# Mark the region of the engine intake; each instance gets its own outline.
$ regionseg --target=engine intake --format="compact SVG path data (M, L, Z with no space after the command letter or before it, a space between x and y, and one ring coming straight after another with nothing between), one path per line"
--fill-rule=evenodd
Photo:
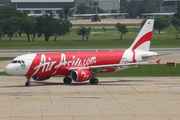
M76 82L83 82L89 80L92 76L91 72L88 70L74 70L76 71L72 71L70 77L71 75L72 80Z

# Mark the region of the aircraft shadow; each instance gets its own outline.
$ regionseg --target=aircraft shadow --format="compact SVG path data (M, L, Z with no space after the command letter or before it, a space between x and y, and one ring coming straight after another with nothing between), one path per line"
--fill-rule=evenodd
M110 80L108 81L99 81L99 83L95 86L101 85L99 86L104 85L105 85L108 86L106 85L113 86L141 86L143 85L138 83L143 82L153 82L149 80ZM43 82L31 81L31 85L30 87L45 86L55 86L59 85L64 86L80 86L84 85L82 86L87 85L92 86L89 82L85 82L77 83L72 82L71 84L67 84L55 82L50 82L46 81L48 82ZM27 87L23 84L21 85L5 86L1 86L0 88L9 87ZM132 83L129 82L136 82L131 84Z

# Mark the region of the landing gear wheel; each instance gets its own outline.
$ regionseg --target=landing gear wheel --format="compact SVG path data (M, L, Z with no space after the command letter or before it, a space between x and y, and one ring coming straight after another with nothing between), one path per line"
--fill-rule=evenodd
M98 84L98 79L96 78L91 78L90 80L90 84Z
M30 82L26 82L25 85L26 86L31 86L31 83Z
M64 83L67 84L71 84L72 80L70 77L65 77L63 80Z

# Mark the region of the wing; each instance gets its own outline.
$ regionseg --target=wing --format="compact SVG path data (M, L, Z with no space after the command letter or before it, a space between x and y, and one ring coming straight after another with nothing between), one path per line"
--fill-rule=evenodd
M128 13L101 13L97 14L97 15L101 16L105 16L116 15L128 15ZM75 14L71 16L80 17L88 17L96 15L96 14L95 14Z
M101 13L97 15L102 16L109 16L122 15L128 15L128 13Z
M80 17L88 17L96 15L97 14L75 14L71 16Z
M67 70L69 71L76 70L80 69L78 70L82 70L97 69L112 68L117 68L121 66L135 66L139 64L147 64L150 62L137 62L135 63L131 63L117 64L111 64L103 65L89 66L85 66L75 67L71 67Z

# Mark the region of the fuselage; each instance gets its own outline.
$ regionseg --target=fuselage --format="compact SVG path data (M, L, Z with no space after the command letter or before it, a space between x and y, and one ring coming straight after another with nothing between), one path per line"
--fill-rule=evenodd
M151 53L149 52L142 51L122 50L106 50L108 51L104 51L84 52L62 52L44 53L28 54L16 57L6 68L6 72L11 75L28 76L26 77L37 76L48 76L59 75L63 75L67 76L70 75L70 71L67 70L71 67L93 66L102 65L115 64L119 64L143 61L142 56L144 54ZM117 70L122 70L130 67L128 66L120 66L118 67L111 67L103 69L102 69L98 72L113 72Z

